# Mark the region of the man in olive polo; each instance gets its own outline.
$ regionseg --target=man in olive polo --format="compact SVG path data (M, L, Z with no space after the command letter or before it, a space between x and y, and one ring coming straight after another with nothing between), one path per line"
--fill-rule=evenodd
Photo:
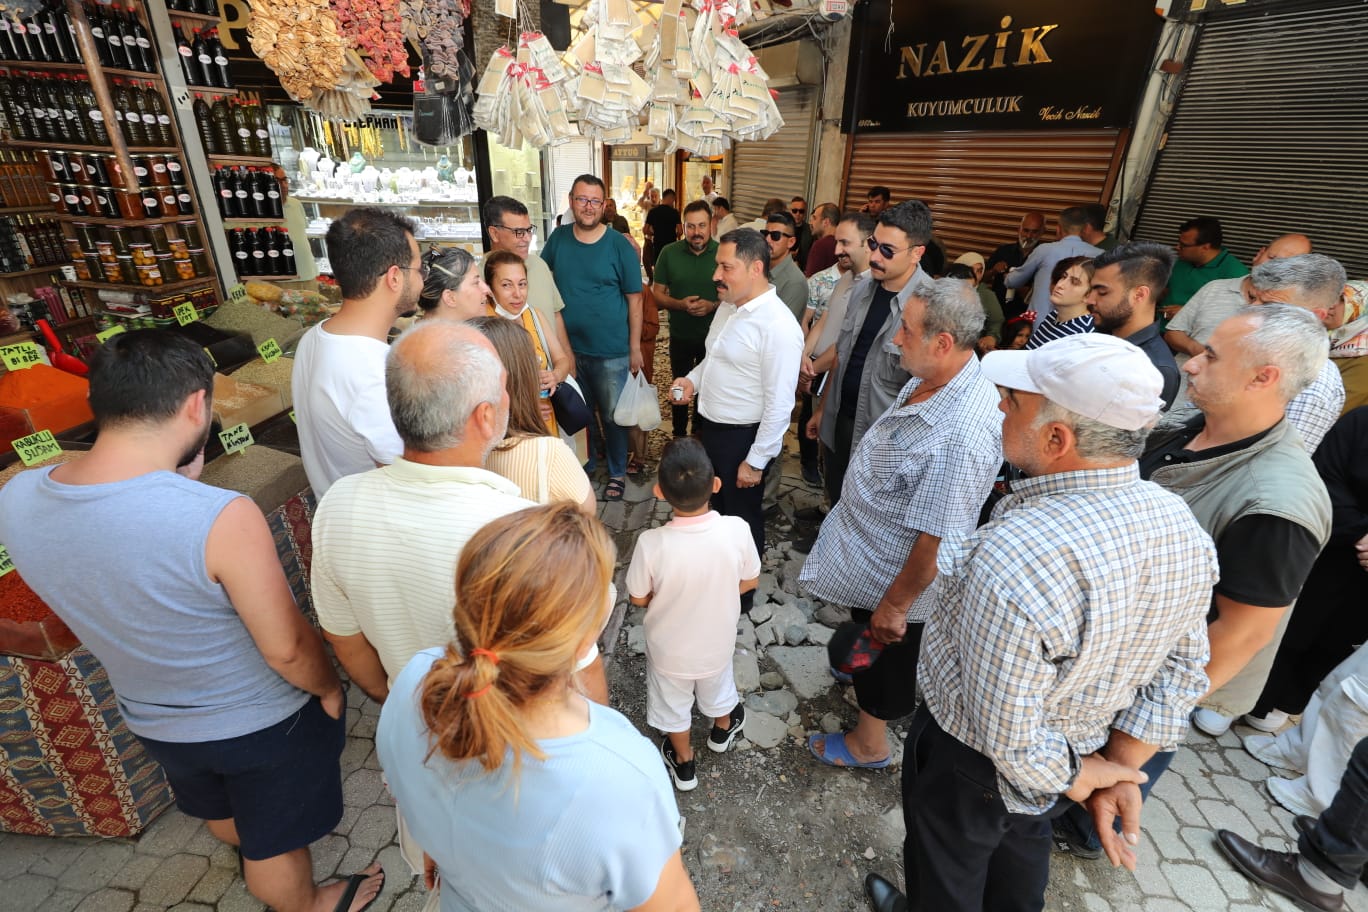
M669 311L671 374L677 377L685 376L705 357L705 342L718 301L718 292L713 280L718 242L711 237L711 209L705 201L697 200L685 207L683 214L683 239L666 245L660 252L656 262L652 289L657 303ZM688 431L689 405L672 405L672 430L675 437L687 436Z

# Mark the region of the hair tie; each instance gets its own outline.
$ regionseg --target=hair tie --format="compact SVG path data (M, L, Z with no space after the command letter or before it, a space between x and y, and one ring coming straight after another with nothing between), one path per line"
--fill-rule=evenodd
M473 657L482 655L488 658L493 664L498 665L500 661L499 655L491 650L483 648L476 648L469 651L469 655Z
M1037 317L1037 311L1028 310L1019 315L1018 320L1024 320L1034 322Z
M466 699L476 699L486 694L490 690L493 685L493 681L483 687L465 695Z

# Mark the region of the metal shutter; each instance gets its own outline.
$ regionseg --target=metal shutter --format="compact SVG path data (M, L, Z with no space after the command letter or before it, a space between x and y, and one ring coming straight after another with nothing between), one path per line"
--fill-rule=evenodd
M809 196L813 132L818 101L818 89L812 86L796 85L780 89L777 104L785 123L781 129L764 141L740 142L734 147L729 184L731 206L739 223L760 217L766 199L778 197L786 202L795 196Z
M1021 217L1027 210L1042 209L1048 220L1047 238L1052 238L1058 212L1067 206L1104 201L1122 146L1120 130L1093 130L1089 131L912 133L855 135L845 184L847 209L864 206L870 186L889 186L893 202L919 198L932 209L936 234L950 259L973 250L987 256L999 245L1015 241Z
M1365 214L1368 210L1368 68L1363 65L1361 45L1350 37L1368 33L1368 5L1361 1L1312 10L1236 15L1208 22L1203 30L1141 208L1134 236L1167 244L1175 241L1180 223L1197 215L1214 215L1222 220L1226 246L1246 263L1272 237L1292 230L1311 236L1317 251L1340 259L1352 277L1368 276L1368 245L1364 244Z

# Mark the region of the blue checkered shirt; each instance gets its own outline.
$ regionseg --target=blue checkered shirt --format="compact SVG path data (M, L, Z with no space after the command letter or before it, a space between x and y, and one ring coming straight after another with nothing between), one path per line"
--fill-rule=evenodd
M960 542L940 545L941 600L926 627L918 667L918 685L932 715L946 732L994 761L1005 806L1014 813L1039 814L1050 809L1075 780L1081 757L1099 750L1114 728L1162 749L1173 749L1185 736L1190 712L1209 684L1204 670L1209 657L1206 617L1218 571L1214 545L1181 498L1139 478L1135 463L1123 467L1069 472L1020 480L996 508L991 521Z
M809 591L828 601L851 607L874 609L905 564L920 533L944 539L960 539L974 527L1002 463L1000 398L995 386L982 375L977 358L971 357L954 378L924 402L903 405L923 381L916 377L904 386L894 403L869 429L854 452L847 470L840 500L823 522L820 533L799 577ZM908 621L924 621L935 607L937 583L933 581L908 608Z

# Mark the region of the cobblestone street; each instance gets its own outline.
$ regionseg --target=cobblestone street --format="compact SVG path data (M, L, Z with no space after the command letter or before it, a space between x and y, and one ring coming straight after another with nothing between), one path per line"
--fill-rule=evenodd
M901 881L901 825L897 768L874 773L828 769L813 762L796 730L816 731L829 716L851 724L855 712L829 677L813 697L811 676L799 680L765 647L747 637L741 648L758 654L760 672L785 676L755 698L796 691L799 704L772 748L742 740L741 750L700 762L700 789L678 797L686 820L684 854L705 909L744 912L781 909L853 912L867 908L859 886L866 871L876 870ZM1226 861L1214 844L1214 829L1226 827L1272 848L1293 843L1292 816L1271 801L1262 783L1272 772L1243 751L1236 732L1214 740L1195 733L1145 805L1139 867L1135 873L1055 855L1046 908L1079 912L1292 909L1294 905L1252 885ZM171 808L138 839L59 839L0 834L0 910L7 912L249 912L263 908L247 893L232 849L215 841L202 824ZM346 811L334 833L312 846L317 878L356 872L378 858L388 877L374 912L416 912L427 896L400 858L392 802L384 789L373 740L380 708L351 690L348 743L342 757ZM644 660L629 646L634 619L629 615L607 664L614 702L647 733L644 723ZM618 533L620 567L625 567L633 532L664 520L665 508L650 501L649 487L633 483L623 503L603 505L604 520ZM797 480L797 454L790 455L780 500L785 514L817 501L817 493ZM785 518L771 522L772 549L765 571L774 573L790 558L783 545L797 533ZM1368 912L1368 891L1360 886L1349 899L1350 910Z

